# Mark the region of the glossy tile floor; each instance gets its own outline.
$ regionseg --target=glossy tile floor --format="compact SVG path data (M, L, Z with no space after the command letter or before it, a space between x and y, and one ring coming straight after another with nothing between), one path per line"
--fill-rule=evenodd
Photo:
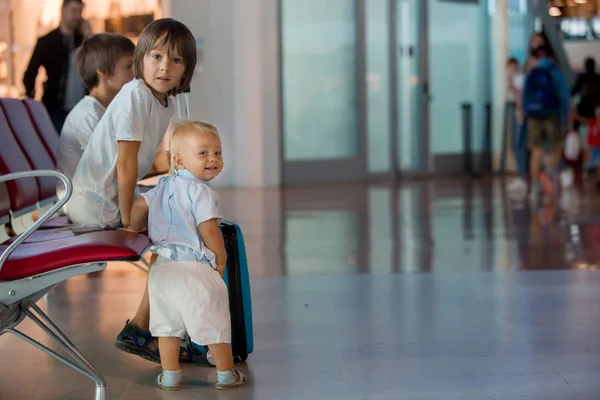
M596 271L600 256L600 197L591 192L572 192L557 206L532 207L507 202L503 181L460 181L416 182L397 185L320 187L288 190L222 190L223 211L227 218L239 222L245 233L252 275L255 351L241 368L252 381L246 388L220 393L210 387L216 371L200 363L184 366L185 386L181 392L166 393L154 387L158 366L121 352L114 347L114 337L138 306L145 279L144 273L127 264L112 264L104 272L73 279L57 287L40 304L107 378L113 400L189 399L322 400L362 399L461 400L551 400L596 399L600 397L600 311L600 272ZM11 335L0 336L0 399L91 399L93 394L93 383ZM20 330L39 338L44 337L32 323L24 322Z

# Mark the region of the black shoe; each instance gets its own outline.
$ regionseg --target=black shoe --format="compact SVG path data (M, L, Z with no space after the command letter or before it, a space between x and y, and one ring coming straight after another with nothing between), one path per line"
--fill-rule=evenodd
M150 332L144 331L129 323L128 319L124 328L117 336L115 346L125 352L136 355L145 359L156 363L160 363L160 356L158 350L156 338L153 337ZM149 347L153 342L154 344L152 349Z

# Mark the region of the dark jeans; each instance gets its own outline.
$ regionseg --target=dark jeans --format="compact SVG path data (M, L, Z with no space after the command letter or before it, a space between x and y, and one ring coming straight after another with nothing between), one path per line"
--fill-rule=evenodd
M58 134L60 135L63 125L67 116L69 112L61 109L57 110L55 110L50 113L50 116L53 124Z

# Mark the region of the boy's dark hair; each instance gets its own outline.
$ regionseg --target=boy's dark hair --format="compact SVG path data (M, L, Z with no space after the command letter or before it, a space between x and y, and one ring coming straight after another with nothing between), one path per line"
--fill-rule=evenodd
M72 2L74 2L84 5L83 0L63 0L62 6L63 8L68 4Z
M591 73L595 71L596 66L596 62L594 58L592 57L587 57L585 60L585 71Z
M544 29L540 32L535 32L531 35L529 49L530 55L536 58L548 57L556 61L554 51L549 44L550 43L546 33ZM542 39L542 44L536 48L532 47L531 43L534 37L538 37Z
M183 23L171 18L162 18L154 21L147 25L141 33L134 54L134 63L133 65L135 78L143 78L143 61L145 56L157 47L166 46L169 52L177 50L186 68L182 80L177 87L167 94L172 95L190 90L190 86L197 60L196 44L194 36L191 32Z
M518 60L514 57L510 57L507 62L508 65L513 65L513 64L518 66L519 64Z
M99 83L98 70L110 76L114 71L116 63L123 57L127 55L133 55L135 47L132 41L124 36L112 33L99 33L91 36L86 39L78 49L75 56L75 60L78 73L88 90L95 88Z

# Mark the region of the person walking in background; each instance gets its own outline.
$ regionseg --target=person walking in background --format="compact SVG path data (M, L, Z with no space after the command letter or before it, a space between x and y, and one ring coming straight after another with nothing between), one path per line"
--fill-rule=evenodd
M594 58L588 57L585 61L585 72L577 77L576 81L571 90L571 96L579 96L579 99L577 107L577 114L585 119L595 118L595 109L600 99L600 76L596 71L596 62Z
M523 111L526 119L529 147L531 148L530 173L531 195L535 199L542 188L547 197L555 194L558 188L558 166L562 153L564 137L568 121L570 102L570 90L558 66L552 57L550 48L544 43L534 48L534 55L537 59L536 64L526 76L522 94ZM543 157L547 147L551 153L545 173L541 173Z
M581 141L584 142L589 139L590 131L589 133L590 124L585 122L596 118L595 111L596 107L600 101L600 76L596 71L596 62L594 58L588 56L584 63L584 73L578 75L576 81L571 90L571 96L576 105L575 108L577 117L574 122L574 128L580 135ZM588 163L584 168L593 173L596 169L594 164ZM584 150L586 156L583 158L590 160L588 152L590 150L589 147Z
M35 82L41 66L46 70L47 79L44 83L44 90L42 101L50 114L54 127L60 133L68 112L86 95L85 86L78 76L74 63L74 52L82 42L85 34L91 33L88 24L82 19L83 0L63 0L61 11L60 26L38 39L27 68L24 74L23 81L26 97L35 98Z
M586 141L588 157L587 158L587 167L595 172L596 176L596 190L600 192L600 103L597 103L594 108L594 117L587 117L577 114L575 117L579 123L587 127Z

